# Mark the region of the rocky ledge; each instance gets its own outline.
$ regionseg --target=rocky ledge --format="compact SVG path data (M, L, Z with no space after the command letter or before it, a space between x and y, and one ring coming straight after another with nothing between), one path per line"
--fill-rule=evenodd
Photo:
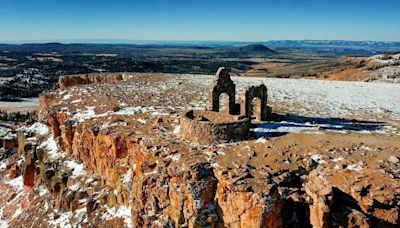
M30 127L21 128L18 135L18 149L14 155L3 161L1 171L2 181L1 218L10 225L17 224L51 226L63 225L84 226L183 227L373 227L395 227L399 226L400 198L400 135L391 133L361 133L351 130L346 132L330 130L319 127L314 132L301 132L259 137L256 133L243 140L228 143L194 144L182 135L180 121L181 115L191 109L202 109L206 107L208 84L196 83L195 76L159 74L126 74L123 80L113 83L67 86L43 94L40 99L39 120L46 125L38 123ZM273 111L279 112L280 104L272 102ZM14 188L20 187L20 192L15 196L10 195ZM42 219L32 220L32 215ZM11 208L8 202L14 202Z

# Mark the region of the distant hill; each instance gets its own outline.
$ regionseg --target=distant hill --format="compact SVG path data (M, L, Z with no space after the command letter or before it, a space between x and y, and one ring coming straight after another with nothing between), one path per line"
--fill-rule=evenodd
M387 53L365 57L342 57L338 59L339 64L347 63L351 63L353 65L342 70L333 73L324 78L326 79L337 80L362 81L389 82L390 83L400 83L400 53L392 54Z
M274 53L275 51L261 44L250 44L252 45L247 45L236 48L237 51L243 53L255 54L259 54Z
M322 52L326 52L335 53L341 55L364 55L366 56L379 53L400 51L400 42L368 41L358 41L336 40L274 40L270 41L261 43L273 48L292 48Z
M237 58L254 57L265 57L275 53L275 51L261 44L250 44L248 45L241 46L237 47L234 47L222 49L222 52L220 53L221 57L233 57Z

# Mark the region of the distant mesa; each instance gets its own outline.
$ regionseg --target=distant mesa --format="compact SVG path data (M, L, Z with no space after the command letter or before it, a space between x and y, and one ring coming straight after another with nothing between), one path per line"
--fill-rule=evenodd
M261 44L249 44L251 45L247 45L238 47L229 48L224 50L222 54L223 56L228 57L245 57L264 56L269 56L277 52Z
M23 45L64 45L62 43L58 42L49 42L45 43L23 43Z
M62 45L62 43L58 42L49 42L44 44L51 45Z
M252 45L247 45L237 48L238 51L244 53L250 53L261 54L270 53L274 53L275 51L261 44L250 44Z

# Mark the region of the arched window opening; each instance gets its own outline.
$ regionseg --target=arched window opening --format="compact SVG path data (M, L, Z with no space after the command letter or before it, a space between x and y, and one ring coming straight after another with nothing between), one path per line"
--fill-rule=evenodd
M226 93L221 93L219 97L219 111L222 112L229 112L229 95Z
M257 121L260 121L261 119L261 107L262 109L261 103L261 99L257 97L255 97L252 99L252 103L251 106L252 104L251 115L251 119L253 119Z

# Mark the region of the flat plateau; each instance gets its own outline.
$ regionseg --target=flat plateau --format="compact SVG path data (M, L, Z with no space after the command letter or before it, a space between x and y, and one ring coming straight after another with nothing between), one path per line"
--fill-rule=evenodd
M130 209L123 216L123 225L148 226L153 224L196 227L219 225L227 227L270 227L295 226L299 227L359 224L394 226L399 225L400 185L400 129L400 85L376 83L232 77L239 90L248 85L264 83L268 90L268 102L275 116L273 121L253 123L253 136L248 139L219 144L197 145L180 138L179 115L188 110L204 110L207 106L207 99L213 76L202 75L148 74L125 73L124 80L113 83L79 85L46 92L41 96L39 104L39 117L50 129L49 137L57 146L51 152L67 155L59 159L61 164L68 164L67 158L82 165L86 173L98 175L102 182L116 198L107 208L122 205ZM72 187L80 180L71 176L67 186L72 192L89 191L82 185ZM105 223L110 218L96 219L88 214L81 224ZM20 216L21 222L30 222ZM68 218L76 217L73 211Z

